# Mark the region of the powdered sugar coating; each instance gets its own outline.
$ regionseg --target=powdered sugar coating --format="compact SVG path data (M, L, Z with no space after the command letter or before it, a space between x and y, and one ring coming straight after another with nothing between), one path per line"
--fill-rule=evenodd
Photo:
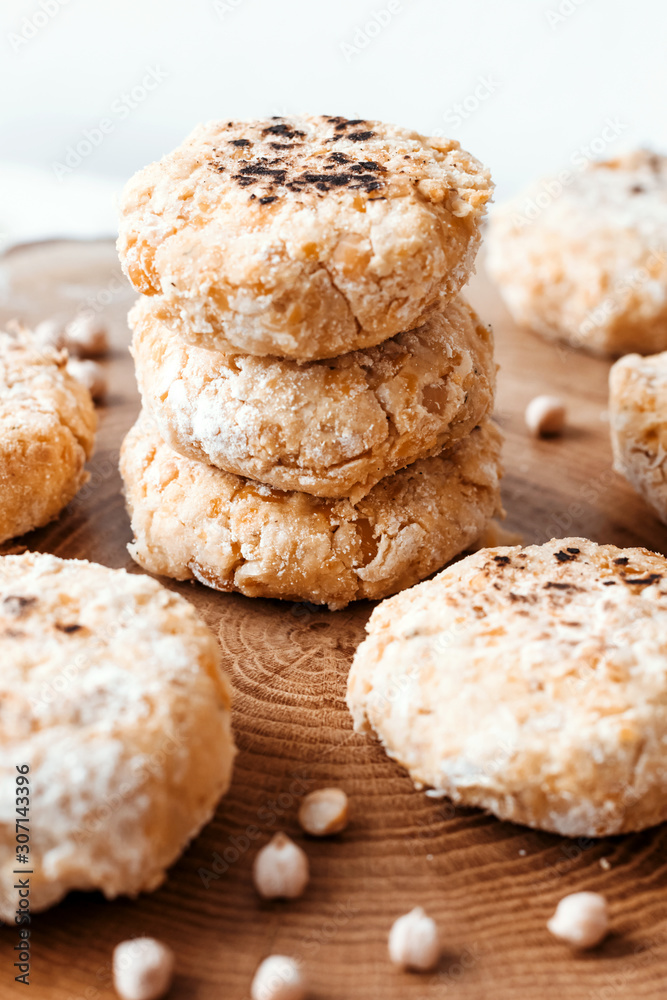
M121 470L135 538L129 552L145 570L180 579L196 579L218 590L239 591L247 595L327 604L334 610L356 599L381 597L421 580L475 541L500 505L499 488L501 436L495 425L486 421L447 453L420 461L382 480L360 501L322 499L298 492L283 492L180 456L166 445L149 416L144 413L126 438L121 451Z
M186 457L213 464L227 472L247 476L283 490L296 489L319 496L361 498L382 478L418 459L438 453L464 437L486 416L493 404L495 373L492 334L460 296L445 309L433 312L423 326L371 348L327 361L301 362L206 350L185 344L165 326L151 300L140 301L129 318L134 328L133 351L138 381L143 400L167 443Z
M667 740L667 559L644 549L624 549L568 537L537 546L486 549L466 558L421 585L382 604L373 613L349 674L347 701L357 729L373 728L391 755L402 763L416 781L443 790L457 803L480 806L505 819L571 836L603 836L641 829L667 819L667 778L664 763Z
M97 422L90 393L66 372L66 354L49 348L39 350L27 331L0 332L0 541L22 534L55 518L86 481L85 463L92 453Z
M653 509L661 520L667 524L667 352L646 357L635 354L623 357L613 365L610 374L609 417L615 469L624 476Z
M556 178L543 182L493 212L488 238L488 267L516 321L549 338L557 338L597 353L617 355L629 352L649 353L667 348L667 157L640 150L607 162L593 163L563 186Z
M15 865L15 765L30 764L31 910L45 909L73 889L101 889L109 898L156 888L187 843L210 818L217 802L229 785L234 748L230 725L230 686L220 668L219 646L190 604L149 578L80 561L67 561L48 555L30 553L0 558L0 624L3 652L3 674L0 716L0 846L0 917L11 921L18 897L7 874Z

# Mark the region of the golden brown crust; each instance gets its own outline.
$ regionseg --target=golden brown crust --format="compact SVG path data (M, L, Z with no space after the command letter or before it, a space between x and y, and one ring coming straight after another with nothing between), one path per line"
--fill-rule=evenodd
M667 730L667 559L644 549L623 549L570 537L524 548L517 546L482 550L445 570L434 579L382 603L374 612L350 670L347 701L357 729L372 728L417 782L443 789L456 803L485 807L501 818L572 836L602 836L640 829L667 820L667 782L664 765Z
M88 477L83 466L92 453L97 421L90 393L66 372L66 353L39 349L27 332L0 333L0 542L50 522L70 502Z
M284 490L298 490L320 496L361 498L382 478L420 458L439 453L467 435L492 409L495 375L492 334L460 296L444 310L434 311L424 325L372 348L325 361L299 363L287 360L208 351L185 343L160 322L160 313L149 298L139 302L129 317L134 329L133 352L144 407L149 410L167 443L183 455Z
M121 451L121 468L135 539L129 551L144 569L178 579L196 579L218 590L237 590L247 595L327 604L338 609L355 599L380 597L407 587L434 571L475 541L500 505L499 489L501 434L488 420L447 453L417 462L378 483L360 502L321 499L297 492L282 492L179 456L164 443L148 415L144 413L126 438Z
M417 325L429 306L453 297L469 277L480 240L480 223L493 188L487 171L452 140L431 138L380 122L305 116L247 122L211 122L198 126L177 150L141 171L127 184L122 201L118 247L123 267L137 290L147 295L162 295L165 318L185 338L204 347L228 350L230 345L248 353L306 359L329 357L375 344Z
M220 652L215 638L188 602L146 577L85 562L29 553L0 558L0 629L2 645L2 677L0 695L0 778L5 791L0 801L0 917L12 921L18 900L13 878L8 877L16 851L14 789L18 765L29 764L31 877L31 910L43 910L74 889L100 889L109 898L156 888L185 846L211 816L219 798L229 785L234 749L230 723L230 686L220 667Z

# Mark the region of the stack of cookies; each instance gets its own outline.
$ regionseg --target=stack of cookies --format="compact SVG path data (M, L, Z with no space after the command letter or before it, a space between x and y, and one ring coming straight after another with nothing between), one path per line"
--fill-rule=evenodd
M130 315L135 363L144 410L122 447L121 466L135 539L130 552L144 569L181 580L194 578L217 589L342 607L355 598L380 598L420 581L474 543L499 508L500 433L490 420L496 378L492 336L459 292L471 272L480 241L480 224L493 188L487 171L457 144L370 121L305 116L249 122L214 122L199 126L178 149L132 178L123 195L119 250L124 269L142 296Z

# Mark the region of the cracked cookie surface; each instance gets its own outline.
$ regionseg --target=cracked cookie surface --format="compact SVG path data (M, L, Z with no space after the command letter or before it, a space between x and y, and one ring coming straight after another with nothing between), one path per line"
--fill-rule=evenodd
M140 301L129 317L134 330L133 352L141 397L167 443L183 455L284 490L298 490L320 496L361 498L382 478L420 458L436 454L466 436L492 409L495 378L492 334L460 295L444 309L433 310L424 325L371 348L332 359L299 364L289 360L211 351L191 346L172 334L160 320L160 312L148 298Z
M21 535L54 519L88 480L83 466L92 454L97 420L90 393L66 371L67 354L47 349L40 351L27 331L0 333L0 541Z
M269 597L324 604L336 610L359 598L378 598L410 586L436 570L476 540L500 505L499 489L501 436L496 426L487 420L448 452L418 461L381 481L360 501L323 499L298 492L283 492L183 457L166 446L150 416L144 412L125 440L121 452L121 471L135 539L129 550L134 559L148 571L178 579L196 579L218 590L235 590L251 597Z
M36 912L54 904L71 890L101 890L108 898L155 889L187 843L211 817L219 798L228 788L235 751L231 731L230 686L222 671L219 645L190 603L148 577L77 560L63 560L50 555L30 553L0 558L0 632L2 636L2 683L0 701L0 917L12 922L18 899L11 870L16 868L16 766L29 762L30 816L30 907Z
M161 308L171 327L192 343L228 351L230 344L248 353L306 359L329 357L375 344L417 325L430 305L453 298L471 273L480 238L480 224L493 189L488 172L453 140L423 137L416 132L377 122L322 116L303 116L244 122L217 121L199 125L178 149L140 171L127 185L122 198L118 248L124 270L140 293L162 296Z
M347 701L357 730L375 730L389 754L407 768L415 782L442 790L457 804L486 808L500 818L571 836L598 837L642 829L667 819L667 781L665 766L667 735L667 559L644 549L624 549L569 537L534 546L484 549L451 566L433 579L378 605L367 626L368 636L358 649L349 674Z

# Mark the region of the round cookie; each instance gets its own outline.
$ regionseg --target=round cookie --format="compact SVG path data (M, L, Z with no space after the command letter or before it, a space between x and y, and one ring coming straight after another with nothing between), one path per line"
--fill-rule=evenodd
M570 537L524 548L518 546L481 550L450 567L431 580L380 605L369 619L367 639L359 646L349 675L347 701L357 730L374 729L390 755L406 767L416 782L443 790L455 803L486 808L498 817L569 836L603 836L641 829L667 820L667 559L644 549L623 549Z
M411 585L440 567L476 540L500 505L499 489L501 436L494 424L486 422L447 453L419 461L381 481L360 501L321 499L299 492L282 492L180 456L165 444L147 413L143 413L121 448L121 469L135 540L129 548L134 559L148 571L182 580L194 578L218 590L239 591L250 597L268 597L325 604L336 610L359 598L378 598Z
M169 325L187 340L212 349L229 350L229 344L247 353L306 359L330 357L378 343L419 324L426 309L437 301L453 298L470 275L480 240L480 224L493 189L488 172L453 140L424 137L415 132L379 122L320 116L306 116L243 122L215 121L199 125L178 149L140 171L126 186L121 202L118 248L121 262L132 284L143 294L164 296L162 307Z
M129 317L134 330L133 349L138 383L145 408L149 410L164 440L180 454L284 490L298 490L320 496L361 498L383 477L421 458L436 454L468 434L492 408L495 378L492 334L460 296L444 310L433 311L423 325L377 346L329 360L299 364L289 360L209 351L186 344L163 325L151 300L141 300Z
M584 171L544 181L494 212L489 226L487 266L515 320L546 337L560 339L599 354L618 355L629 352L649 353L667 348L667 157L641 150L609 161L590 164Z
M13 333L0 331L0 542L44 525L56 517L88 479L83 465L92 454L97 421L90 393L66 371L67 354L49 349L39 350L26 330Z
M62 560L50 555L31 553L0 558L0 626L3 660L0 724L0 917L12 922L18 899L13 868L30 868L30 908L34 911L53 905L71 890L100 890L109 898L155 889L188 842L211 817L221 795L228 789L235 750L230 725L230 686L221 669L218 643L190 604L150 578L81 561ZM28 764L29 793L30 865L16 863L16 793L17 768Z
M651 356L626 355L613 365L610 372L609 417L615 469L622 474L652 508L663 522L667 522L667 352Z

